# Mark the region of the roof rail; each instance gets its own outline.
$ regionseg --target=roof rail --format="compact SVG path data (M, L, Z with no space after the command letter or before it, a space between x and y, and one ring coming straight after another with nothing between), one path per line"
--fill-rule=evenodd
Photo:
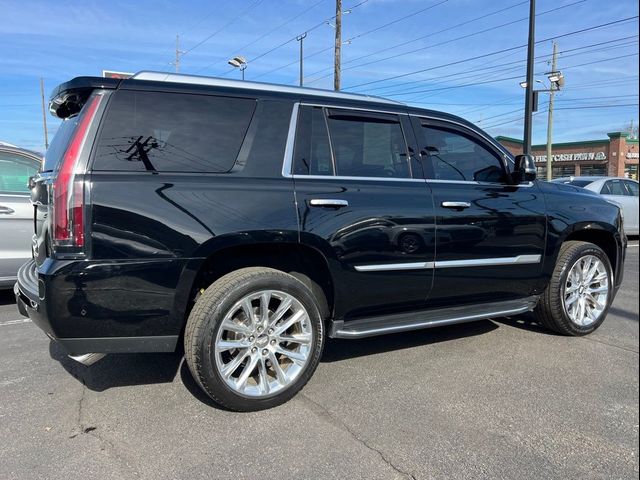
M318 96L330 98L336 98L348 100L357 100L361 101L366 100L396 105L404 105L404 103L380 97L361 94L338 92L328 90L312 88L289 86L269 83L235 80L194 75L148 71L140 71L132 76L130 79L189 84L254 90L261 91L278 92L305 95Z

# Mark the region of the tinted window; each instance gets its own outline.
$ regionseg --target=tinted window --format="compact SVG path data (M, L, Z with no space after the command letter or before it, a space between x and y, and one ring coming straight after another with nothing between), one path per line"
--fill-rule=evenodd
M633 196L639 196L639 188L638 183L637 183L630 181L626 181L624 182L630 195Z
M404 178L411 178L410 171L407 160L407 148L399 120L396 115L359 113L354 111L344 111L332 109L328 113L328 125L335 163L336 175L343 176Z
M431 126L422 125L423 138L422 153L428 155L430 162L431 178L445 180L495 182L504 182L504 169L498 157L473 137L462 132Z
M256 100L185 94L118 91L111 100L98 143L94 166L95 170L139 170L189 172L227 172L233 167L255 108Z
M74 131L77 125L79 115L63 120L45 154L45 158L43 166L43 171L51 171L55 170L57 163L62 159Z
M626 190L622 181L620 180L610 180L605 183L600 193L607 195L626 195Z
M18 154L6 152L0 152L0 192L5 193L29 193L28 183L28 179L36 173L40 167L40 163L33 159Z
M301 107L298 119L298 127L296 135L294 154L294 174L317 175L334 175L330 148L326 125L322 108L316 107L306 107Z

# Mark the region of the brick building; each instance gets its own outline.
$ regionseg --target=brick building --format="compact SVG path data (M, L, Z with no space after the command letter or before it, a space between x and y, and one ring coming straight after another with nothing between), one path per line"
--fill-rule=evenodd
M609 139L561 143L557 143L552 145L553 169L553 178L568 176L595 176L602 175L626 177L638 180L638 164L639 160L638 139L629 139L629 134L625 132L613 132L607 134ZM532 145L533 153L540 178L546 178L546 144ZM501 136L495 138L513 154L521 154L523 150L523 142L517 139Z

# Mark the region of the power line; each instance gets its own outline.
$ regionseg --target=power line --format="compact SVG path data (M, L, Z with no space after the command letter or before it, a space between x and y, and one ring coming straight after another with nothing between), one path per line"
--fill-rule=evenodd
M254 57L248 60L248 63L252 63L261 58L286 45L295 41L298 36L299 35L295 35L265 52ZM308 34L330 21L335 19L335 15L334 15L316 24L309 28L302 30ZM347 10L351 11L355 9L368 2L370 0L362 0L362 1L348 8ZM204 67L195 73L198 73L209 68L217 63L217 61ZM222 76L226 75L235 69L231 69L217 75Z
M478 31L466 34L458 37L422 47L390 56L348 67L345 67L345 70L356 68L373 64L407 55L428 49L444 45L485 33L495 31L495 30L527 20L528 20L529 16L514 20L498 25ZM580 3L584 3L587 0L579 0L572 3L541 12L535 15L536 17L557 11ZM326 77L326 75L315 80L316 81Z
M526 60L518 60L495 65L482 67L472 70L466 70L447 75L437 77L437 81L445 78L455 77L461 75L468 76L468 74L489 70L493 70L499 67L523 64ZM566 53L581 50L585 50L594 47L612 43L632 38L638 37L638 35L634 35L608 41L601 42L566 50L559 53ZM564 55L563 59L595 52L635 44L638 42L634 41L606 47L602 49L594 49L587 52L575 53L571 55ZM420 79L415 81L396 83L396 84L377 87L368 90L368 92L384 89L392 88L396 88L403 85L418 83L422 83L428 80ZM384 92L383 95L397 95L411 92L411 90L396 90L398 91ZM546 63L549 53L536 57L537 63ZM516 70L513 68L499 70L495 72ZM446 83L438 81L434 84ZM412 87L413 88L419 88L422 86Z
M255 7L260 4L263 0L255 0L239 14L226 23L221 27L206 37L181 54L184 56L205 43L209 40L234 23Z
M365 36L397 23L408 18L412 17L448 2L448 0L443 0L398 18L367 31L361 33L349 38L345 42L349 43L357 39ZM297 59L296 61L277 67L256 77L256 78L264 76L268 74L273 73L297 63L298 63ZM309 56L305 56L304 59L310 58L326 51L333 49L334 45L315 52Z
M251 47L257 43L261 40L267 37L276 31L289 24L293 21L297 19L316 7L327 0L319 0L307 8L292 17L288 18L287 20L263 34L258 37L252 41L244 45L237 50L241 52L247 48ZM203 70L215 65L221 61L219 60L203 68Z
M528 0L525 0L487 14L482 15L446 28L442 29L441 30L417 37L411 40L407 41L388 47L351 59L344 62L345 65L377 54L397 48L426 38L470 24L491 16L496 15L517 7L528 3ZM309 75L311 77L328 69L329 68L324 68ZM312 80L311 83L326 77L325 76ZM350 67L345 67L345 69L352 68Z
M470 86L474 86L500 82L522 78L522 75L515 75L517 76L482 81L437 88L414 91L406 93L388 94L386 95L393 96L420 93L424 93L447 90L461 88ZM573 68L595 64L603 63L611 61L638 55L637 51L636 53L627 54L600 60L564 67L563 70L567 70Z
M610 105L612 104L604 105L596 105L582 106L564 107L556 108L556 110L577 110L581 109L608 108L631 107L635 107L639 106L639 103L634 103L632 104L622 104Z
M405 77L449 66L456 65L492 56L526 47L527 43L517 46L506 48L480 55L475 56L460 60L401 74L361 83L345 87L345 89L351 89L359 87ZM546 38L535 42L536 44L543 43L548 41L594 30L626 22L637 19L637 15L581 29Z

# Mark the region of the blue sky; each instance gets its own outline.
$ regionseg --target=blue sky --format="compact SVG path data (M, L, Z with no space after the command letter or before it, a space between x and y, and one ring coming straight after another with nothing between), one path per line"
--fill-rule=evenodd
M47 96L57 84L79 75L100 75L103 69L133 72L141 70L173 71L176 33L181 35L181 72L238 78L241 73L225 64L233 55L243 55L249 60L246 79L297 85L299 44L294 37L308 30L305 42L305 85L332 89L334 27L329 24L336 8L333 0L135 1L0 1L0 45L0 140L42 151L44 147L39 90L40 77L44 78ZM414 104L461 115L495 134L522 138L521 110L524 99L519 82L525 75L525 48L512 48L526 44L528 2L520 0L367 0L342 0L345 11L355 6L343 19L343 90L380 95ZM552 46L549 38L558 37L559 65L566 78L566 88L556 96L554 141L568 141L605 138L607 132L624 129L631 120L638 123L638 18L579 33L575 31L639 15L636 0L605 2L594 0L538 0L536 33L538 61L535 78L545 79ZM534 144L546 141L546 97L543 93L534 123ZM50 134L59 124L49 115Z

